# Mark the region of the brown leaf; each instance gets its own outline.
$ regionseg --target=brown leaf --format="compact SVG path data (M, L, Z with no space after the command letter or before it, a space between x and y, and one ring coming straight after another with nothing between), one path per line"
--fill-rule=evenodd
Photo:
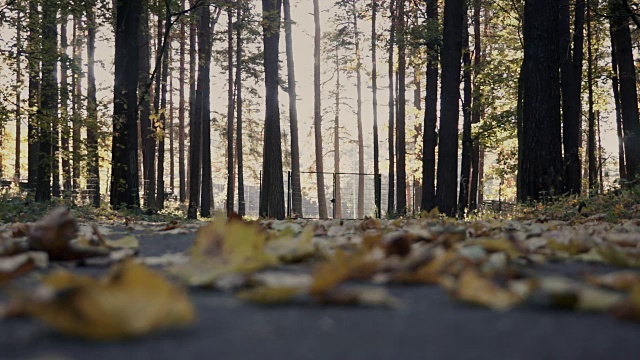
M502 288L490 280L483 277L474 269L468 268L463 271L458 280L457 286L452 295L458 300L488 307L495 310L507 310L520 303L522 300L518 295L506 289Z
M5 283L32 271L37 268L46 268L48 264L48 257L46 253L40 252L29 252L7 257L0 257L0 284Z
M29 235L28 242L30 250L47 252L52 260L56 260L67 259L70 248L70 241L76 236L78 229L77 223L71 216L66 208L59 208L54 210L42 220L34 225Z

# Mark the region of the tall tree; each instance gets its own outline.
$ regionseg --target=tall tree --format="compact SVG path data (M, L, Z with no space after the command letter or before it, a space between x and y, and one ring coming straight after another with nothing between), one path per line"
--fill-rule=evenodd
M266 102L263 160L263 179L259 213L260 217L271 217L279 219L284 219L285 215L282 164L282 154L278 92L279 88L278 83L278 68L281 9L282 5L281 0L262 0L264 59ZM316 19L316 33L319 33L319 17L318 0L314 0L314 12ZM321 178L319 178L319 191L324 196L324 184L320 182ZM326 217L326 204L323 215L321 212L321 217ZM315 68L320 68L318 63ZM319 51L316 57L319 58ZM322 171L321 167L318 171Z
M342 218L342 204L340 170L340 139L339 135L340 131L340 116L341 76L339 52L340 48L340 41L337 37L334 51L335 53L336 80L335 99L334 139L334 171L335 175L334 186L334 218L338 219Z
M29 110L28 125L28 188L32 190L36 190L36 184L38 172L39 133L38 124L38 118L35 109L39 107L40 87L40 72L41 64L40 57L36 56L28 56L28 106ZM31 54L35 54L40 53L41 49L40 18L38 2L34 0L29 2L27 51Z
M324 180L324 174L322 142L322 118L321 95L321 81L320 77L321 73L320 48L321 44L320 13L319 4L319 0L313 0L314 12L314 22L315 26L314 35L314 122L315 154L317 178L317 189L318 199L319 217L323 219L327 217L327 210Z
M15 55L16 57L16 107L15 111L16 125L15 135L16 133L15 148L14 181L16 184L19 183L21 175L21 149L22 105L21 95L22 79L22 68L21 51L19 51L22 47L22 22L20 10L18 12L18 17L16 27L16 47L18 50Z
M374 188L376 201L377 200L381 199L381 184L378 180L380 175L379 162L379 145L378 122L377 70L377 19L378 7L377 0L372 0L371 3L372 21L371 34L371 47L372 69L371 78L372 76L373 110L373 141L374 163L374 169L375 183ZM381 209L376 206L376 216L381 217ZM377 206L381 204L376 204Z
M577 1L575 5L573 42L571 46L570 13L569 1L563 0L560 9L561 42L560 46L561 64L561 80L563 124L563 138L566 184L568 193L581 194L581 163L579 151L580 146L581 98L582 72L585 7L585 1Z
M72 145L73 149L72 160L72 186L73 192L78 192L80 185L81 159L82 159L81 130L82 121L81 116L82 100L82 36L80 35L82 22L80 12L74 12L73 19L73 55L72 78L72 83L71 87L73 92L72 99Z
M638 98L636 84L636 70L633 56L628 13L625 9L621 0L609 0L609 7L611 15L610 22L613 43L615 47L615 54L619 71L620 101L624 144L627 181L632 182L640 175L640 126L638 122L638 106L637 102Z
M88 173L93 192L92 195L92 204L96 207L100 207L100 195L101 191L100 186L99 159L98 131L99 129L97 109L95 66L95 47L97 26L95 15L95 0L89 0L87 3L87 32L88 36L87 43L87 57L88 61L87 66L87 76L88 80L87 95L87 151L88 159L87 163ZM136 122L136 145L137 143L137 120ZM137 158L137 146L136 148L136 160Z
M291 145L291 165L292 169L291 176L292 204L292 213L294 217L303 217L302 206L301 179L300 174L300 158L298 134L297 94L296 87L295 67L293 51L292 26L292 22L290 6L290 0L283 0L285 28L285 36L287 60L288 80L289 110Z
M165 185L164 178L165 173L164 169L165 161L165 148L167 109L168 78L169 66L169 54L171 46L171 37L172 17L171 0L165 0L164 17L164 27L162 40L159 46L161 46L158 56L158 61L161 60L161 71L162 75L161 86L161 93L156 96L161 96L160 112L158 128L158 155L157 178L157 186L156 207L160 209L164 208ZM158 64L155 68L158 69Z
M478 84L478 75L481 70L482 56L482 52L481 19L481 0L473 0L473 17L474 39L474 63L473 65L474 79L473 89L474 88L472 108L472 124L479 124L481 120L482 109L481 94ZM480 185L481 146L479 138L477 136L473 139L472 156L472 167L469 203L469 210L472 211L476 210L478 205Z
M472 148L473 144L472 133L472 74L471 55L469 47L469 39L467 15L467 5L465 1L464 8L463 47L463 83L464 87L463 94L463 130L462 143L461 166L459 187L458 212L458 217L464 217L466 209L468 209L469 199L470 176L472 163Z
M364 174L364 147L362 117L362 59L360 47L360 35L358 27L358 17L357 0L353 0L352 5L352 17L354 32L354 41L356 61L356 81L357 103L357 112L358 150L358 170L359 174L358 179L357 218L364 218Z
M112 153L111 186L111 195L110 202L112 206L117 207L124 204L131 207L139 207L139 198L138 163L137 158L138 148L137 125L138 121L137 100L139 46L137 36L140 30L140 18L142 7L140 2L134 1L117 0L116 17L114 102Z
M57 10L57 3L49 1L45 1L42 5L42 53L52 55L43 57L41 72L42 76L40 104L38 111L39 144L36 189L35 197L36 201L47 201L51 199L51 184L53 157L53 128L57 123L58 95L57 72Z
M618 153L619 179L626 179L626 170L624 150L624 142L622 126L621 106L620 105L619 70L616 57L616 53L612 29L610 29L611 55L611 63L613 72L612 77L612 84L614 99L616 119L616 128L618 140Z
M185 90L186 72L185 67L186 63L185 59L186 55L186 39L187 35L186 30L186 21L183 19L180 24L179 67L179 88L178 121L178 160L179 194L179 201L182 203L186 201L186 186L185 163ZM181 11L186 11L186 0L181 0Z
M390 22L388 50L388 64L389 94L388 98L389 122L388 138L389 160L388 187L388 204L387 213L390 215L395 213L395 149L394 135L395 127L395 108L394 85L394 66L395 26L396 19L395 8L395 4L396 0L389 0L390 14Z
M150 44L149 5L149 0L142 0L141 4L143 7L140 20L141 26L141 30L138 35L138 40L140 45L139 50L140 54L139 59L139 88L140 128L143 163L144 195L145 207L154 207L155 201L155 189L156 179L155 158L156 154L155 133L154 126L151 120L151 97L146 88L148 84L151 71L150 66L151 49Z
M234 210L234 162L234 118L235 114L234 91L234 65L233 18L234 12L230 6L227 10L227 39L228 81L227 128L227 187L226 210L229 216Z
M456 212L457 179L459 96L460 77L462 49L464 0L446 0L444 7L444 18L442 55L442 82L440 114L440 131L438 155L436 200L440 211L449 216L454 216Z
M521 183L519 197L521 201L534 201L548 199L549 196L557 196L563 192L563 166L560 109L559 40L557 33L559 26L559 0L526 0L524 10L524 59L522 67L522 89L523 93L522 124L522 137L524 141L518 170Z
M61 148L61 156L63 181L62 188L65 197L69 196L71 189L71 173L70 150L70 141L69 110L69 100L70 96L68 76L69 72L68 42L67 30L68 26L68 14L64 9L61 11L60 38L60 48L61 52L60 65L60 114Z
M435 167L436 163L435 152L437 141L436 125L437 121L437 110L439 67L439 49L438 45L439 41L438 30L438 5L437 0L428 0L426 12L429 31L427 41L426 95L425 106L423 140L423 170L422 210L430 211L436 206L435 199Z
M236 123L237 127L236 141L237 157L238 195L238 213L241 217L245 215L244 182L243 159L243 112L242 79L243 53L243 41L242 41L244 21L243 17L246 6L244 3L237 7L236 40L236 93L237 119Z
M587 150L588 156L588 169L589 191L597 194L597 170L598 166L596 156L597 152L596 143L596 137L594 101L594 65L595 60L593 54L593 40L591 11L591 7L589 7L588 11L587 28L587 51L588 57L587 61L588 65L587 83L588 89L588 134L587 132L588 146Z
M405 13L405 0L400 0L397 2L398 10L396 25L397 23L398 57L398 87L396 131L397 157L397 179L396 184L397 200L397 210L398 214L402 215L406 214L407 209L406 182L407 184L406 173L406 143L405 139L406 129L406 54Z

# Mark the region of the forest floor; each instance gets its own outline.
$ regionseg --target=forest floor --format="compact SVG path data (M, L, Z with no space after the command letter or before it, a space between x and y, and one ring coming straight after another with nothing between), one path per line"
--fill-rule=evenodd
M410 359L636 359L640 350L640 240L640 190L635 189L584 200L568 199L552 205L523 209L505 216L486 214L464 221L446 219L433 212L414 219L345 221L335 220L248 221L237 218L193 222L167 215L147 216L71 209L48 210L31 205L7 202L0 209L4 222L0 227L0 347L3 359L207 358L323 359L328 358L365 359L405 358Z

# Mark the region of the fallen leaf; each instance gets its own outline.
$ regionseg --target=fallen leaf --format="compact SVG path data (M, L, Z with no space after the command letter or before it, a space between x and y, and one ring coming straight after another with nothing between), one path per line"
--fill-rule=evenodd
M467 268L461 274L459 278L455 289L452 295L457 299L466 302L487 307L496 310L502 311L507 310L523 301L518 295L507 289L502 288L490 280L481 276L474 268Z
M7 257L0 257L0 284L7 282L37 268L42 269L46 268L48 264L48 255L43 252L29 252Z
M307 227L297 236L286 236L273 240L267 242L264 248L266 252L278 258L281 262L286 263L298 262L315 255L315 247L313 243L314 231L313 227Z
M138 239L134 236L133 235L129 235L124 237L117 240L106 240L106 245L110 248L119 248L134 249L138 249L139 247L139 243Z
M26 305L29 314L42 321L56 330L68 335L98 340L109 340L140 336L158 330L185 326L191 324L195 318L194 308L184 291L171 284L154 272L143 266L127 260L115 268L113 272L106 278L98 280L72 275L57 275L43 278L43 283L49 285L53 290L53 294L46 299L33 300Z
M601 275L588 275L585 277L588 282L594 285L608 288L621 291L628 291L633 288L636 284L640 284L640 273L629 271L620 271Z
M78 230L78 226L75 220L70 215L68 210L64 208L59 208L54 210L42 220L34 225L31 230L28 238L29 248L36 251L43 251L48 253L51 259L57 260L66 258L70 248L70 241L75 238Z

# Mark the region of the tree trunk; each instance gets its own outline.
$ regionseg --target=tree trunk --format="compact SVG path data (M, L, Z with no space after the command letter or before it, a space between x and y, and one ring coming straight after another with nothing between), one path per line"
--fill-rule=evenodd
M615 16L610 17L610 22L613 35L613 42L615 46L615 51L619 72L620 100L625 156L626 173L628 182L634 182L640 174L640 126L638 122L638 112L636 80L636 71L633 57L628 17L624 16L626 13L620 1L616 0L610 0L609 4L610 8L610 12Z
M186 75L185 71L186 43L186 21L182 20L180 26L180 40L179 61L180 65L179 72L179 88L178 123L178 156L179 190L179 199L180 203L184 203L186 199L185 154L185 87ZM186 0L181 0L181 9L182 11L186 10Z
M616 119L616 126L618 141L619 174L619 178L622 180L627 178L626 173L626 169L624 155L624 144L621 111L620 107L619 68L617 62L615 45L613 39L613 32L610 28L610 38L612 50L611 51L611 60L613 73L612 78L612 83L614 99Z
M357 217L360 219L364 218L364 174L364 147L362 117L362 77L361 73L362 67L362 63L360 47L360 36L358 28L358 17L356 5L357 0L354 0L352 5L354 33L355 38L354 40L356 60L356 80L357 102L358 155L358 171L360 175L358 177L358 184Z
M82 100L82 70L82 38L79 34L81 23L81 16L74 14L73 28L73 52L72 83L72 89L73 93L72 100L72 106L73 110L72 117L72 145L73 149L72 160L72 189L75 194L80 191L80 175L82 154L81 135L82 119L81 114Z
M150 30L149 19L148 0L141 0L143 10L141 14L141 30L138 36L140 45L139 70L139 93L141 98L139 99L140 111L140 128L142 148L143 166L143 174L144 202L146 207L150 208L154 206L155 186L155 141L154 126L151 121L151 94L146 89L151 74L150 65L151 49L150 42Z
M397 3L398 9L398 15L396 20L398 45L398 90L398 97L397 101L398 111L396 127L397 163L397 179L396 183L397 191L397 209L398 215L405 215L407 211L406 190L406 144L405 137L406 129L405 125L406 121L406 57L405 24L405 1L401 0Z
M474 74L474 83L473 85L476 90L473 96L472 113L472 124L479 124L481 120L482 109L481 96L477 79L481 69L482 58L481 25L480 15L481 9L481 5L480 0L474 0L473 3L474 50L474 64L473 68ZM478 207L478 202L480 154L480 141L477 137L473 139L472 154L472 167L469 203L469 210L474 212Z
M395 109L394 86L394 57L395 35L395 24L396 20L395 7L396 0L389 0L390 12L390 21L388 57L389 98L388 102L389 112L389 123L388 138L389 160L388 187L388 199L387 216L395 215L395 149L394 135L395 127Z
M227 10L227 38L228 82L228 94L227 125L227 188L226 209L228 217L233 212L234 208L234 167L234 115L235 110L234 103L234 86L233 37L233 12L231 6Z
M596 138L594 102L594 77L593 73L594 69L593 47L593 34L591 28L592 19L590 15L591 9L589 6L588 12L587 25L587 39L588 43L587 47L588 59L587 58L588 66L588 120L588 145L587 149L589 164L588 170L589 192L595 194L597 191L597 179Z
M445 0L442 54L442 81L440 129L438 155L436 200L440 211L449 216L455 216L457 208L456 204L457 186L457 170L459 99L459 92L462 49L464 1L460 0Z
M169 76L168 112L168 117L169 123L167 128L169 135L169 177L170 179L169 184L170 192L173 196L175 189L175 136L174 113L174 100L173 95L174 91L174 86L173 81L174 77L172 72ZM169 64L173 64L173 52L169 50L168 54L168 58Z
M374 179L375 183L374 188L376 201L381 198L381 184L378 180L380 174L379 163L379 145L378 122L377 72L377 17L378 7L377 0L372 0L371 4L372 12L371 43L372 71L373 112L373 141L374 163ZM380 204L376 203L376 213L376 217L381 217L381 209L377 207Z
M51 184L52 172L52 164L55 164L53 150L56 145L52 142L57 139L54 135L54 128L57 123L58 95L57 72L57 38L57 3L46 1L42 4L42 53L52 55L43 57L41 73L42 75L40 104L38 112L39 138L37 176L35 201L46 201L51 200Z
M60 78L60 113L61 143L61 155L63 182L62 186L64 197L68 197L71 189L71 179L70 144L69 109L69 98L70 98L68 77L69 69L69 58L67 54L68 48L67 25L68 27L68 14L63 10L61 15L60 38L61 55L60 64L61 77ZM19 109L19 99L17 105ZM19 158L19 152L16 156ZM17 135L19 139L19 132Z
M582 182L581 173L581 164L579 151L580 145L581 99L583 44L583 28L585 13L585 1L576 2L573 43L573 53L571 48L570 13L569 1L563 0L560 10L561 21L561 45L560 49L561 63L561 71L563 127L563 138L566 182L567 191L572 194L580 194Z
M198 87L202 81L201 104L201 124L202 144L201 148L202 154L202 181L200 211L202 217L210 217L213 202L212 189L211 148L211 138L210 133L211 129L210 110L210 69L212 50L212 39L213 29L217 20L212 23L210 12L208 9L201 13L200 23L198 26L199 62L198 77ZM216 18L217 19L220 13L220 7Z
M317 189L318 199L319 217L323 219L327 218L327 210L324 181L324 174L322 142L322 128L321 85L321 71L320 50L321 40L320 19L319 0L313 0L314 10L314 22L315 26L314 39L314 127L315 149L315 154L317 178Z
M163 37L158 45L160 50L158 53L158 60L162 60L162 67L161 71L162 75L161 86L161 98L159 122L158 141L157 188L156 206L159 210L164 208L165 192L164 170L165 160L165 142L167 127L166 128L167 108L167 92L169 60L169 54L171 46L171 24L172 18L171 1L165 0L165 18L164 29L162 33Z
M97 26L95 16L95 2L92 0L87 2L87 29L88 37L87 50L88 62L87 113L87 151L88 159L87 163L89 183L92 185L92 203L94 207L100 207L100 196L101 192L100 185L99 160L98 132L99 130L97 106L95 66L95 46ZM135 133L137 143L137 120ZM138 158L137 154L138 150L136 145L136 163ZM135 176L138 180L138 174L136 170Z
M237 8L236 47L236 83L237 125L236 143L237 157L238 195L238 213L241 217L245 215L244 182L243 159L243 109L242 84L243 48L242 35L243 37L243 13L246 6L242 5Z
M522 137L524 141L519 168L522 194L520 198L524 201L546 200L563 193L563 169L560 106L560 88L558 48L559 44L557 33L559 26L559 0L526 0L524 14L524 60L522 68L523 109L522 116Z
M139 207L139 197L138 164L137 157L138 149L137 126L138 119L137 106L137 97L139 48L137 38L140 28L141 2L118 0L116 13L115 58L114 105L112 155L111 187L111 205L116 208L124 204L130 207Z
M288 79L289 110L291 141L291 164L292 168L291 177L292 201L292 217L303 217L300 169L300 161L297 106L297 95L293 47L292 32L291 28L292 22L290 11L290 0L283 0L284 9L285 35L287 59Z
M470 177L472 162L472 151L473 143L471 131L472 131L472 108L471 104L472 98L472 78L471 57L469 45L469 39L467 15L467 6L465 1L464 8L463 45L463 81L464 85L463 98L463 132L462 143L461 166L459 189L458 208L458 216L463 218L468 208L469 200Z
M334 171L335 175L334 192L334 218L338 219L342 218L341 184L340 177L340 143L339 139L340 119L340 99L341 89L339 59L339 52L340 48L339 44L336 44L335 49L336 82L335 97L335 110L334 133Z
M15 153L14 176L14 182L18 185L20 181L21 173L20 166L21 168L21 148L22 106L21 93L22 83L21 52L16 50L16 107L15 112L16 126ZM22 49L22 20L19 16L16 31L16 47L18 50Z
M198 63L197 50L197 14L191 17L189 33L189 55L189 94L190 138L189 144L187 168L186 191L189 195L189 206L191 206L191 183L200 184L199 180L196 182L191 180L191 154L193 146L191 142L191 121L195 118L196 94L196 67ZM194 203L196 214L199 201L199 188L196 192ZM200 159L198 165L197 176L200 177ZM191 7L195 4L195 0L191 0ZM195 134L201 135L198 130ZM201 139L198 145L198 149L201 144Z
M40 18L37 1L29 1L28 29L28 45L27 50L30 55L27 56L28 66L28 106L29 110L28 123L28 188L33 191L36 187L38 168L39 136L38 122L37 109L40 103L40 70L41 64L40 57L30 54L37 54L41 52L41 46Z
M427 45L426 93L423 138L423 183L421 207L424 210L429 211L436 206L435 199L435 167L436 163L435 152L438 140L438 136L436 132L437 114L438 85L439 69L438 39L434 36L430 36ZM437 0L427 0L427 17L430 27L435 29L438 22L438 7Z
M264 135L263 168L262 172L263 176L259 213L260 217L281 219L285 217L282 165L282 156L280 122L278 95L279 88L278 84L279 34L281 14L281 0L262 0L265 84L266 92L266 114ZM316 20L316 41L319 41L318 0L314 0L314 12ZM323 179L319 177L318 191L322 198L324 205L324 188ZM319 72L316 72L316 82L319 86ZM319 126L316 126L316 141L318 140ZM316 117L316 125L319 125L320 118ZM326 217L326 204L322 216ZM315 67L319 70L319 62ZM320 93L316 93L317 101ZM316 111L316 116L320 115ZM320 158L320 168L322 159ZM318 171L322 171L321 167Z

